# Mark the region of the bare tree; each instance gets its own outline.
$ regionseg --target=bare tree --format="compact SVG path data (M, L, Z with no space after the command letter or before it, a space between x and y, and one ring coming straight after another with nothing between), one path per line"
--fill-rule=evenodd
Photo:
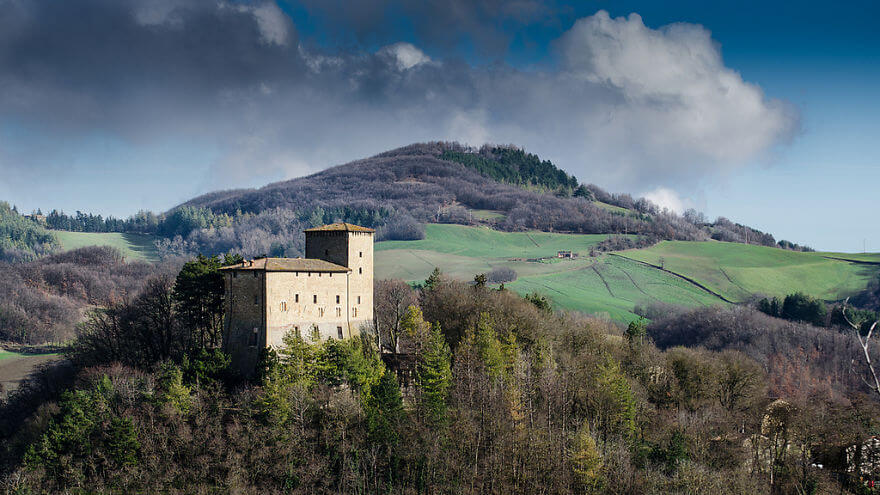
M873 333L877 327L880 320L876 321L870 326L866 335L862 337L861 327L850 320L846 313L848 302L848 297L844 304L842 313L845 320L854 330L864 354L864 360L868 373L873 380L873 384L862 376L861 377L864 383L875 393L880 394L880 376L872 361L869 350ZM854 359L853 361L853 367L855 366Z
M418 301L415 292L404 280L391 280L376 280L375 285L375 297L374 295L376 336L379 341L380 347L388 348L392 353L397 354L400 350L400 323L409 305L417 305Z

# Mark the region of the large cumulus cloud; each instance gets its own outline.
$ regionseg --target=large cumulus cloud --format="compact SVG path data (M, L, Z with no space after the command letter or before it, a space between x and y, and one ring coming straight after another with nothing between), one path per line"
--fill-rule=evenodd
M797 127L796 115L783 103L767 99L760 90L724 64L718 47L702 26L677 24L651 30L638 15L613 19L604 11L580 20L555 43L560 62L551 69L523 71L502 63L476 67L442 53L429 56L420 46L400 40L372 50L354 43L342 48L302 39L290 18L274 2L86 0L75 2L0 0L0 132L0 169L51 167L64 153L64 143L98 132L145 150L171 139L188 139L211 152L213 165L202 188L228 187L299 175L414 141L452 139L478 144L487 141L519 144L557 162L583 180L636 191L694 181L750 164L790 137ZM537 11L530 2L486 2L506 8L507 17L524 23ZM24 133L29 138L9 142Z

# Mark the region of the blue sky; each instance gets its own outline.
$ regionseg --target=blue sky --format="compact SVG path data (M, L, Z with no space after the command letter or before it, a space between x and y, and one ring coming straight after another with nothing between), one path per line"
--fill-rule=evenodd
M409 3L386 0L260 3L165 0L157 2L86 0L57 7L44 0L27 5L0 4L0 196L24 210L59 208L125 216L144 208L161 212L192 196L218 189L255 186L308 173L415 141L451 138L479 145L482 140L516 143L551 159L583 181L700 209L824 250L880 251L880 232L874 204L880 169L877 81L880 77L880 31L872 24L880 13L875 3L824 4L804 2L579 2L573 4L499 0ZM664 65L623 63L649 53L657 42ZM741 105L715 90L720 79L745 96ZM709 124L700 130L681 120L705 118ZM675 58L698 53L697 61ZM655 75L673 67L670 78Z

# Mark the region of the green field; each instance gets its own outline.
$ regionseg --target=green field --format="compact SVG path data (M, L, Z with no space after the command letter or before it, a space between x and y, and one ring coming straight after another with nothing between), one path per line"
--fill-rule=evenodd
M639 303L661 302L687 306L726 304L721 297L733 302L743 302L755 293L782 297L798 290L828 300L838 300L862 290L880 271L880 265L871 265L864 262L880 262L880 254L802 253L767 247L718 242L662 242L650 248L601 255L594 258L588 256L591 247L604 239L606 235L582 235L529 232L505 233L482 227L427 224L425 240L415 241L389 241L376 244L376 269L378 278L398 278L413 282L423 281L436 266L447 275L463 280L471 280L475 274L489 272L492 268L502 266L514 269L518 275L517 281L505 285L520 294L537 291L550 297L558 308L594 313L603 313L618 321L634 319L633 308ZM572 260L555 260L556 251L571 250L581 254L580 258ZM843 258L863 262L855 263L828 258ZM664 270L659 268L662 257Z
M55 234L64 250L71 250L89 246L110 246L119 249L127 259L150 261L158 261L158 256L154 243L155 237L150 235L142 234L114 233L95 233L60 231L54 230Z
M646 249L625 251L618 254L629 258L659 266L662 258L665 269L690 278L735 302L745 301L753 292L773 296L783 296L798 291L830 301L845 298L865 288L869 280L877 276L880 266L853 263L831 259L829 253L802 253L767 247L723 242L700 242L666 241ZM862 261L880 261L880 255L845 255L837 254L833 256Z
M608 236L602 235L581 235L534 232L504 233L481 227L427 224L426 239L418 241L387 241L376 244L376 269L378 278L400 278L412 282L423 281L436 266L448 275L463 280L471 280L475 274L487 272L498 266L510 267L518 273L518 279L506 286L521 294L537 291L550 297L558 308L594 313L604 313L617 320L627 321L636 317L632 311L635 304L654 301L661 301L691 306L723 303L718 298L675 276L627 259L605 255L595 258L588 256L591 247ZM580 258L572 260L552 259L559 250L572 250L581 254Z

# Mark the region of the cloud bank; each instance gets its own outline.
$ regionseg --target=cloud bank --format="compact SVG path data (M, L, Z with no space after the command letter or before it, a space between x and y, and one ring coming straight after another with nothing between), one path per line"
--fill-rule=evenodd
M679 23L652 30L636 14L614 19L603 11L579 20L554 43L559 63L540 70L521 70L504 63L475 67L454 56L429 56L421 46L402 40L369 49L359 42L373 24L344 17L371 2L354 3L334 26L352 31L355 43L332 47L302 37L290 17L275 2L86 0L75 2L0 0L0 167L3 172L58 168L73 148L66 144L94 135L109 136L147 154L171 140L186 140L213 158L202 188L252 186L282 177L292 177L417 141L454 139L476 145L486 142L514 143L552 160L582 180L621 190L646 190L690 184L750 165L789 139L798 128L797 113L782 102L767 98L758 87L724 65L720 50L705 28ZM435 15L436 25L418 36L432 47L458 30L495 51L505 30L489 28L481 41L477 21L496 27L506 22L526 23L544 14L535 3L497 1L462 4L462 8ZM333 6L301 4L328 19Z

